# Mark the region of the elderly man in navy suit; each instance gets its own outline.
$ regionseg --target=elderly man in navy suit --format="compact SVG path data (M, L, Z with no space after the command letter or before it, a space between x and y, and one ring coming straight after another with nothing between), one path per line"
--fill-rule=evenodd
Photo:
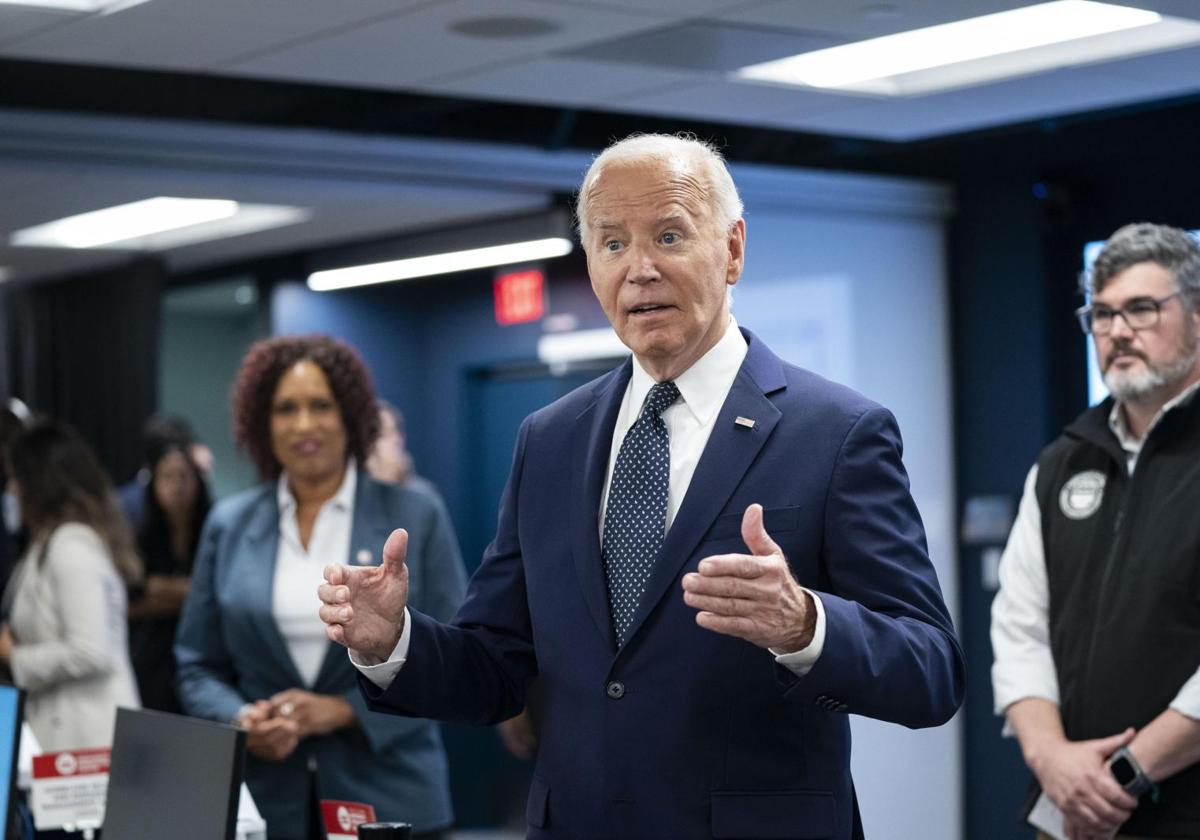
M526 813L530 838L848 838L862 835L851 775L849 712L923 728L951 718L964 696L964 659L941 595L902 462L900 435L891 413L849 389L783 362L731 317L729 292L743 270L746 236L740 198L720 155L704 143L677 137L642 134L614 144L594 160L578 196L578 218L594 292L633 359L527 418L520 431L495 535L454 622L445 625L406 607L405 531L392 533L379 569L329 566L320 593L328 635L349 648L367 698L377 711L482 724L503 720L521 710L529 682L538 675L543 686L541 740Z

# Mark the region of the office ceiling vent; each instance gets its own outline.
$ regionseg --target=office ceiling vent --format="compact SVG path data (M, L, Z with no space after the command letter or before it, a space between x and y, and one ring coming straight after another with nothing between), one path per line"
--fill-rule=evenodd
M617 63L727 73L749 65L834 46L845 43L845 38L826 33L732 25L716 21L694 20L689 22L591 44L562 52L562 56Z
M537 37L551 34L560 30L562 26L555 21L543 18L518 16L489 16L464 19L450 25L450 30L458 34L476 38L493 39L508 39Z

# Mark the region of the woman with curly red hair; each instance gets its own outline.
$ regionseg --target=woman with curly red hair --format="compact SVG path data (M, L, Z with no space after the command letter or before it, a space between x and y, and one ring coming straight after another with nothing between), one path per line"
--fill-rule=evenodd
M451 822L446 762L437 727L430 722L370 714L357 688L355 672L345 652L327 640L318 612L317 590L326 563L380 564L384 540L395 526L408 528L410 589L422 610L447 621L456 611L466 581L448 514L435 496L375 481L361 468L379 429L371 378L355 350L327 336L286 336L259 341L248 350L232 390L235 440L257 466L265 484L218 503L205 525L176 641L180 697L188 713L237 724L247 730L247 779L274 840L304 840L308 835L306 793L310 770L315 767L319 798L371 803L381 819L410 821L420 836L437 837Z

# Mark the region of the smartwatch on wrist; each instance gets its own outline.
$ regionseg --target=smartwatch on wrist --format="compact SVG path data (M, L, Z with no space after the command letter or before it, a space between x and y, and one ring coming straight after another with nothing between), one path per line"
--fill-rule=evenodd
M1126 747L1122 747L1113 754L1109 761L1108 765L1110 772L1119 785L1127 792L1135 797L1139 797L1148 792L1156 790L1156 786L1145 773L1143 769L1136 759Z

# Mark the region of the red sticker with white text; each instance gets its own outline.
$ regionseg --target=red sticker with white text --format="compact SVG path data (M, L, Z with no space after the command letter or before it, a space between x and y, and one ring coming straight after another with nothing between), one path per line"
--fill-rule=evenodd
M328 840L357 840L357 825L376 821L374 806L361 803L343 801L321 800L320 805L326 833Z
M30 804L36 828L41 831L66 827L73 830L99 827L103 821L111 752L108 748L48 752L33 758Z

